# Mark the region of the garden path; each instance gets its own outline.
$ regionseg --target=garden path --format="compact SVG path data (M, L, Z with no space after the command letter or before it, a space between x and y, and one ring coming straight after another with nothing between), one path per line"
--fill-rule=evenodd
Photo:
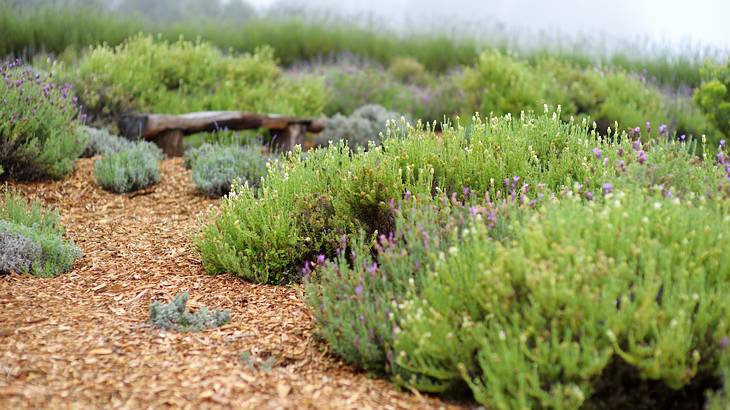
M323 409L408 408L446 408L452 405L433 398L396 390L388 381L369 378L334 359L313 336L312 319L300 296L301 287L279 287L251 284L229 275L206 276L190 239L200 219L217 202L195 194L181 158L162 161L162 182L151 190L132 195L115 195L101 190L93 183L93 159L82 159L73 175L62 181L18 185L26 197L39 198L51 206L58 207L69 235L85 253L71 272L48 280L14 274L0 279L0 407L7 408L315 408ZM151 300L168 300L182 290L190 291L190 307L208 306L231 309L233 320L222 328L199 333L181 334L161 331L145 326ZM272 357L273 365L270 371L260 364ZM251 354L248 364L240 359L243 352Z

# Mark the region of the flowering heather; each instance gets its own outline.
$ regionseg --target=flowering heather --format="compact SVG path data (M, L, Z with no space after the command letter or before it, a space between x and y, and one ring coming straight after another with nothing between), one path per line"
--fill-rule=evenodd
M16 179L29 180L47 178L60 178L68 174L73 168L74 162L85 148L85 138L78 130L78 126L83 120L83 114L69 84L58 86L49 75L40 75L18 60L0 65L0 95L3 99L0 105L0 166L8 176Z

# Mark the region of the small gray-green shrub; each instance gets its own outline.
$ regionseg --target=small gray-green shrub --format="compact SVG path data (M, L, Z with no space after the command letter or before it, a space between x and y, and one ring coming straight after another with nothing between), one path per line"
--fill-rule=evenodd
M390 111L379 105L371 105L373 104L360 107L349 116L337 114L327 120L325 130L316 137L315 144L319 146L326 146L330 141L337 143L340 141L346 141L348 146L354 150L361 148L367 148L369 143L372 142L379 145L381 138L381 134L385 133L387 129L387 123L391 121L399 121L404 115Z
M160 181L159 162L162 158L162 153L160 149L150 142L138 141L120 151L107 153L95 163L95 175L97 183L104 189L116 193L126 193L147 187Z
M60 219L57 213L45 211L39 202L29 204L18 195L6 191L0 209L0 245L0 271L6 273L12 271L23 273L29 273L41 277L48 277L55 276L72 268L74 260L81 256L81 251L72 243L64 239L64 230L60 223Z
M192 169L192 179L196 187L209 196L218 197L228 194L235 180L242 184L247 183L251 186L258 186L261 178L267 174L267 159L262 155L260 146L250 146L205 144L200 147L186 152L186 161Z
M99 155L104 155L121 151L129 148L133 145L132 141L113 135L106 130L84 126L80 129L87 137L88 142L82 156L87 158Z
M76 98L72 95L69 84L58 87L50 77L42 76L18 60L11 63L0 65L0 168L2 176L22 180L31 180L49 178L62 178L72 171L75 161L83 150L85 137L78 130L80 111Z
M222 326L230 321L230 311L226 310L217 310L209 311L207 307L202 307L193 313L186 310L186 306L189 299L189 295L186 291L175 296L174 300L169 303L163 303L159 301L155 301L150 305L149 312L149 323L153 326L165 330L174 330L180 332L196 332Z

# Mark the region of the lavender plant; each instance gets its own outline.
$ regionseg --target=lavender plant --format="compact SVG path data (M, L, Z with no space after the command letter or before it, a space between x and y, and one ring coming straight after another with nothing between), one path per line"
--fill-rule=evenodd
M189 299L189 295L186 291L178 294L170 303L164 303L157 301L152 302L149 309L149 323L153 326L165 330L172 330L180 332L197 332L222 326L230 321L230 311L224 310L217 310L209 311L207 307L202 307L193 313L187 311L186 306Z
M41 277L48 277L55 276L72 268L74 260L81 256L81 251L71 242L64 239L65 232L60 223L60 218L56 212L44 210L39 202L28 203L17 194L6 189L3 200L0 204L0 241L3 245L0 249L0 271L7 273L11 271L31 274Z
M494 241L479 224L463 231L461 245L451 248L444 259L439 259L419 290L413 291L398 314L401 319L394 343L398 382L423 390L441 392L467 385L480 403L496 408L580 408L591 396L596 382L612 376L605 372L613 360L622 360L644 379L660 380L672 389L680 389L698 378L713 377L724 354L720 347L730 331L726 318L730 305L721 297L730 287L729 255L722 250L722 239L730 230L727 197L717 200L668 198L657 191L633 189L625 191L607 190L600 201L588 201L573 194L548 202L525 221L513 223L509 241Z
M2 99L0 106L0 166L4 171L4 176L20 180L30 180L48 178L60 178L71 172L75 161L83 150L85 137L77 131L77 127L83 118L76 98L72 95L69 84L58 87L51 77L37 73L17 59L13 62L0 65L0 95Z
M95 175L97 183L104 189L117 193L125 193L144 188L159 182L160 178L159 167L159 162L162 158L162 151L152 143L144 141L138 141L117 152L110 152L95 162Z

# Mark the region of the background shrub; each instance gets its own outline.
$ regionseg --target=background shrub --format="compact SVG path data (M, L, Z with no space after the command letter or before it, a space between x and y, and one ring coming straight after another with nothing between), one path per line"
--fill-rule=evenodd
M180 332L196 332L222 326L230 321L230 311L224 310L217 310L209 311L207 307L202 307L193 313L186 310L186 306L189 299L189 293L180 293L169 303L163 303L155 300L150 306L150 316L149 323L153 326L165 330L174 330Z
M0 95L2 99L0 106L0 166L5 172L4 177L10 177L20 180L30 180L48 178L60 178L71 172L75 161L84 149L84 138L77 130L79 123L79 108L76 103L76 98L71 94L69 85L57 86L50 77L43 76L17 61L0 65Z
M380 134L385 134L387 127L387 123L391 121L399 121L404 115L390 111L379 105L367 105L361 107L356 110L349 116L338 114L326 120L326 129L315 137L315 144L319 146L326 146L330 140L335 143L342 141L346 141L348 146L354 150L361 148L367 148L369 142L380 143Z
M161 150L152 143L144 141L139 141L120 151L108 153L95 163L95 175L97 183L104 189L116 193L125 193L144 188L160 182L159 163L163 156Z
M321 81L308 77L301 77L294 81L282 75L270 49L262 48L253 53L239 56L229 56L207 43L180 40L172 43L148 36L139 35L129 39L117 47L99 46L92 49L82 58L76 70L65 70L65 75L72 78L85 105L95 114L112 115L132 111L163 113L179 113L212 110L236 110L293 115L316 115L322 111L325 96Z
M705 66L701 71L703 81L700 87L695 91L694 98L697 103L719 130L726 136L730 135L730 93L728 90L730 87L730 62L726 61L724 65L719 64L708 61Z
M262 177L266 175L267 169L267 161L262 154L262 147L258 146L218 145L205 144L200 147L186 152L186 161L191 165L193 182L198 189L210 196L218 197L228 194L235 180L242 184L246 183L253 187L258 186Z
M9 192L6 188L3 200L0 204L0 244L5 245L0 248L0 272L7 273L11 271L26 273L31 273L36 276L45 277L55 276L72 268L73 261L81 256L81 251L72 243L64 240L65 231L61 225L59 215L55 212L45 211L39 202L29 203L24 200L17 194Z

